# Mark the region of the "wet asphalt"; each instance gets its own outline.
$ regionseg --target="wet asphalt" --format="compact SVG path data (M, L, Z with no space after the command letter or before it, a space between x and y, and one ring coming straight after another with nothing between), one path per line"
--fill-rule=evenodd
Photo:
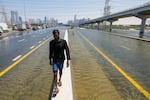
M83 35L90 41L98 48L101 50L110 58L117 64L130 76L144 88L145 90L150 91L150 65L150 51L150 47L149 42L142 41L123 37L118 36L114 36L101 31L86 29L80 29L76 28L78 29L74 29L73 35L74 34L78 33ZM43 81L42 76L47 82L45 86L47 90L47 95L49 92L49 88L47 88L50 84L51 82L47 81L48 80L52 80L52 76L48 78L48 75L52 75L52 74L49 70L48 72L49 67L47 63L49 61L44 61L44 59L38 58L38 54L47 59L47 54L45 54L49 52L42 49L44 51L37 52L37 54L31 55L31 58L27 58L26 65L22 65L26 68L22 74L21 68L23 71L23 67L14 69L1 79L1 83L5 82L4 80L8 81L8 82L8 83L1 84L1 90L3 90L9 95L8 90L9 90L13 93L11 93L11 98L16 98L19 100L23 95L25 99L26 98L32 98L30 97L31 93L33 97L39 95L37 94L32 93L32 89L36 91L36 89L37 88L33 88L36 82L42 81ZM23 55L27 52L30 51L33 46L37 46L41 40L42 41L53 34L51 34L51 33L53 29L46 29L44 30L32 31L20 33L17 33L8 37L5 37L0 40L0 71L1 71L11 64L13 63L13 59L19 55ZM97 63L101 65L103 70L108 78L120 92L126 91L128 88L135 88L125 79L123 79L122 75L118 73L117 72L113 67L98 54L96 52L89 44L85 42L82 37L81 38L79 34L80 40L85 46L86 46L88 51L91 52L93 59L96 59ZM15 93L11 91L14 91L11 85L9 84L9 81L16 83L12 85L15 86L18 84L18 86ZM127 95L132 95L132 92L138 91L136 89L132 91L133 90L131 89L131 91L127 91L128 93ZM21 94L19 88L23 88L24 91ZM28 94L29 97L25 97L26 96L22 94L24 92ZM19 92L18 97L13 97L13 95L17 94ZM136 92L133 96L141 94ZM48 50L48 43L45 48ZM42 82L41 82L40 87L43 87ZM34 69L30 71L25 71L30 69ZM46 68L42 67L40 66L47 66ZM28 86L30 87L23 87L24 85ZM122 94L125 98L126 94ZM64 30L61 32L63 33L66 31ZM16 84L17 80L19 82L21 82ZM27 66L33 66L28 68L27 67ZM61 37L63 37L63 34L61 34ZM117 86L119 83L120 87ZM36 60L34 64L32 63ZM7 95L4 96L7 98ZM80 53L84 53L84 51L82 52ZM39 80L39 76L41 77ZM3 91L1 91L2 93L3 95ZM144 100L143 98L142 96L142 100ZM16 74L14 73L17 72ZM124 89L119 89L122 88ZM42 96L42 91L41 94Z
M38 30L34 31L30 30L29 31L19 32L13 33L13 34L0 39L0 71L1 71L14 62L17 57L21 55L23 55L29 51L34 47L36 46L47 38L52 35L52 29L44 29L42 30Z
M92 43L118 65L130 76L146 90L149 92L150 90L150 68L150 42L143 41L134 39L111 35L103 31L92 30L88 29L81 29L77 28L76 30L75 28L75 32L79 33L83 35ZM108 68L104 67L103 69L105 70L107 69L107 73L111 73L111 70L108 70L112 68ZM118 79L120 78L116 75L115 77L111 77L113 78L112 81L116 80L114 79ZM95 57L100 55L98 54L93 54ZM113 75L111 74L109 75L112 75L108 77L110 77ZM94 52L92 49L91 52ZM107 63L107 61L104 62ZM114 69L114 68L112 69L113 71ZM115 76L115 73L114 74Z
M51 90L53 79L53 72L51 67L49 64L49 41L53 39L52 34L52 32L53 28L49 29L35 31L32 31L28 33L24 33L19 37L18 37L18 33L10 35L9 37L6 37L6 39L9 38L9 40L7 40L8 44L18 43L14 46L12 46L12 50L16 48L14 47L17 46L19 47L15 49L24 50L20 52L24 55L27 53L25 52L27 52L31 51L30 48L30 46L35 45L35 46L39 45L39 41L44 41L43 39L50 35L50 37L46 40L47 42L27 57L19 63L16 66L0 77L0 100L51 100ZM30 42L26 43L25 40L24 43L21 45L25 46L22 48L16 40L17 38L22 39L22 38L26 39L28 38ZM63 38L65 31L64 29L60 29L60 36ZM11 57L12 56L14 51L11 52L11 49L10 51L10 55L7 56ZM6 63L4 63L5 65L4 69L5 68L7 68L6 65L10 65ZM4 61L9 63L9 60L8 62L6 58ZM25 49L23 49L28 47L27 51L25 51ZM14 63L11 61L10 59L10 63ZM6 54L9 50L6 52L5 50ZM5 40L0 40L3 41ZM10 42L13 41L15 42ZM25 54L23 52L24 51Z

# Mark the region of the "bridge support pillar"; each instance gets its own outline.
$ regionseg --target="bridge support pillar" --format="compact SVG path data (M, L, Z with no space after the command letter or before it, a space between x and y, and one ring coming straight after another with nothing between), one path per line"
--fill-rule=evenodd
M91 24L92 29L94 29L94 24Z
M84 28L88 28L88 27L87 23L85 26L84 24Z
M143 38L144 34L145 26L146 18L141 18L141 24L140 29L139 38Z
M100 22L96 23L98 24L98 28L96 29L100 30Z
M112 32L112 21L110 21L109 31Z

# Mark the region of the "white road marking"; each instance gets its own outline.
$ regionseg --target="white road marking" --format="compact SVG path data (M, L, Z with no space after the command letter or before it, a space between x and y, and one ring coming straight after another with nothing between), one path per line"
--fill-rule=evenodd
M18 40L18 42L22 42L26 40L24 39L20 39L22 40Z
M30 36L33 37L37 37L34 35Z
M131 49L125 46L119 46L127 50L131 50Z
M32 49L36 46L31 46L30 49Z
M11 61L15 61L19 59L22 55L20 55L16 57Z
M18 36L17 34L16 38L20 37L22 36Z

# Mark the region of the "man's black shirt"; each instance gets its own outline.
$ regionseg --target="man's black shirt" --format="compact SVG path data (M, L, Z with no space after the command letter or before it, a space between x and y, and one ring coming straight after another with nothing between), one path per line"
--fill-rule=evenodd
M68 46L65 40L61 39L59 39L59 41L54 40L50 41L49 46L50 47L49 51L50 53L49 54L49 58L50 60L53 59L53 62L64 61L65 59L64 50L66 50L67 60L70 60L70 55Z

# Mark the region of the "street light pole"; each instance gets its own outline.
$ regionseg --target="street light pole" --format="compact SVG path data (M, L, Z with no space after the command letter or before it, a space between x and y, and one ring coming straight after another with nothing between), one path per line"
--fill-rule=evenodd
M23 0L24 2L24 12L25 22L26 24L26 11L25 0Z

